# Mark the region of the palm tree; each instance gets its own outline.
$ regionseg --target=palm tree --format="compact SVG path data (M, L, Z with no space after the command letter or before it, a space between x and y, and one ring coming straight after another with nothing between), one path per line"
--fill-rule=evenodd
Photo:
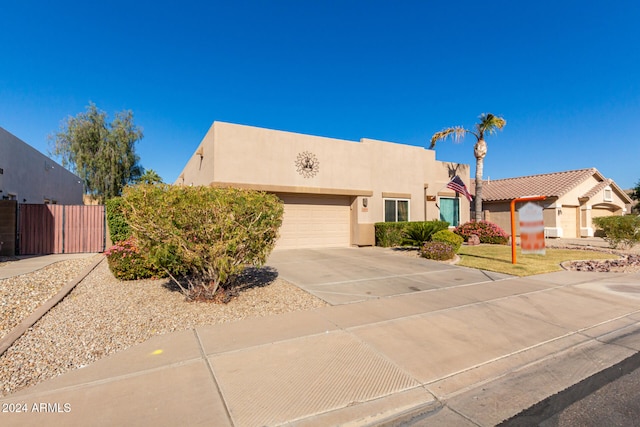
M490 134L494 134L506 125L506 120L501 117L488 113L484 113L479 116L479 123L475 123L475 131L469 130L459 126L447 128L434 134L431 138L430 149L433 149L439 140L444 140L451 135L454 142L458 142L464 137L467 132L475 136L477 141L474 147L474 153L476 160L475 189L475 220L479 222L482 218L482 180L484 164L484 158L487 152L487 145L484 139L485 133Z
M152 169L145 169L143 175L142 173L136 181L137 183L152 184L162 184L163 182L162 178L158 175L156 171Z

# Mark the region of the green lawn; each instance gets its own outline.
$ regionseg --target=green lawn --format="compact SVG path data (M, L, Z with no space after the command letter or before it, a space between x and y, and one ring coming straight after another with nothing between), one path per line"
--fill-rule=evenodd
M461 259L458 265L519 276L526 276L557 271L561 271L560 262L576 260L613 259L618 257L616 255L595 251L546 248L546 255L522 255L518 246L516 254L517 264L512 264L511 255L511 246L505 245L493 245L484 244L477 246L462 246L458 253Z

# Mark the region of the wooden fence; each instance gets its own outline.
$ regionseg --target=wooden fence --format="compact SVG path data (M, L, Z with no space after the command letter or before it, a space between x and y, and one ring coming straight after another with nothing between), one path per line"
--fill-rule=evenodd
M16 249L16 235L17 213L17 201L13 200L0 200L0 256L14 256Z
M20 255L101 252L105 251L105 207L101 205L88 206L37 204L20 204L18 208L18 252Z

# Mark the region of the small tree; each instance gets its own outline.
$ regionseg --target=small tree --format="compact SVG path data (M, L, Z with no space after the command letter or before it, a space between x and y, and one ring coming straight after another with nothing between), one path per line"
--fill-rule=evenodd
M117 113L114 120L109 123L105 112L99 110L91 101L86 112L80 113L74 117L69 117L62 122L60 130L54 135L49 135L49 140L52 147L52 154L61 158L63 166L68 167L84 181L85 192L97 198L100 203L104 203L106 199L120 195L123 187L140 176L142 172L138 157L135 152L135 143L143 137L142 131L133 122L133 114L130 110Z
M636 186L632 189L632 193L630 195L632 199L638 202L640 202L640 181L636 182ZM640 203L636 203L633 207L633 211L636 213L640 214Z
M123 196L125 217L140 247L154 264L168 273L189 299L212 299L220 289L249 265L261 266L275 245L283 213L283 204L275 195L249 190L212 188L208 187L182 187L163 185L141 185L125 188Z

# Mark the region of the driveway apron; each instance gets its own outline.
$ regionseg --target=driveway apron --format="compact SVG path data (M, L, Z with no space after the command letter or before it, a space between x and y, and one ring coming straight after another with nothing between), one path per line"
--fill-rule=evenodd
M410 256L393 249L372 247L374 248L338 248L277 250L272 253L267 264L277 270L280 277L333 305L351 303L384 297L422 291L472 285L501 280L512 277L505 274L476 270Z

